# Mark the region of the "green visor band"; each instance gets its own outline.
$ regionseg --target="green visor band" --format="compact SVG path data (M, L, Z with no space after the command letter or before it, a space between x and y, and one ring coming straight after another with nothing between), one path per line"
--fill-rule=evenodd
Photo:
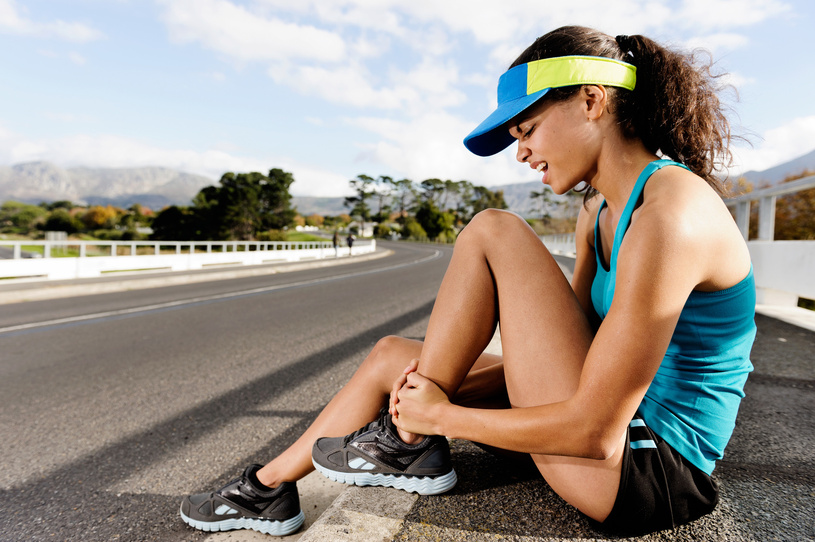
M501 151L514 141L505 124L535 103L552 88L590 84L619 87L633 91L636 81L636 67L630 64L609 58L588 56L564 56L539 60L513 67L500 77L498 87L498 108L463 140L465 145L472 153L481 156L489 156Z

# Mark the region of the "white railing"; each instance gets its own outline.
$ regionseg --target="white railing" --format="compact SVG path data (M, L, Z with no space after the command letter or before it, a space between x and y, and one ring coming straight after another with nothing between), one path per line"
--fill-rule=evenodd
M95 277L104 273L143 270L166 270L179 271L199 269L210 266L237 265L256 265L270 263L332 258L374 252L377 248L374 240L356 241L352 250L345 246L335 250L330 242L312 242L176 241L18 241L0 240L0 247L7 259L0 259L0 278L16 278L35 277L47 279L65 279Z
M752 258L757 288L757 300L759 304L796 306L800 297L815 300L815 241L778 241L774 240L776 201L777 197L815 188L815 176L809 176L798 180L759 190L725 200L728 207L735 208L736 222L744 238L749 239L750 209L752 201L758 201L758 238L747 242Z
M776 197L805 190L815 188L815 176L809 176L801 179L769 188L763 189L725 200L727 206L735 209L736 222L745 239L749 239L750 205L752 201L759 201L758 224L758 238L747 242L753 264L757 290L758 304L796 306L799 298L815 299L815 241L774 241ZM575 255L574 233L542 236L542 240L553 253L569 255Z
M736 209L736 222L744 238L748 240L751 202L759 201L758 220L758 230L757 241L770 241L774 239L776 200L777 196L795 193L804 190L815 188L815 176L809 176L794 181L763 189L725 200L727 206Z
M575 233L570 233L545 235L540 237L551 253L555 254L560 254L573 257L576 255Z

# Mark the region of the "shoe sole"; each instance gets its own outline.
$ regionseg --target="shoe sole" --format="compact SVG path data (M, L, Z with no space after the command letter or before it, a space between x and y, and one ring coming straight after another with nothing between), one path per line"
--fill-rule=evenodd
M438 477L423 477L408 475L397 475L377 473L351 473L335 471L322 466L313 460L314 467L326 477L334 481L351 485L364 486L378 486L391 487L409 492L413 492L423 495L433 495L447 492L457 484L457 476L454 470Z
M298 530L304 522L305 517L302 511L296 516L287 520L282 521L251 518L236 518L211 522L198 521L190 518L180 511L180 514L183 521L192 527L203 531L214 532L241 529L249 529L263 533L278 536L282 536L290 534Z

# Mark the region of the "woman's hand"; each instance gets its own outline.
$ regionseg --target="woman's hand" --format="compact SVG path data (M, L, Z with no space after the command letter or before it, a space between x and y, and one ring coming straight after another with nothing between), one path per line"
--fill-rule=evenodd
M450 403L448 397L434 382L416 372L406 373L406 382L397 393L397 401L394 407L397 412L393 417L394 423L399 429L412 433L427 435L439 434L438 423L440 417L439 410Z
M398 391L404 386L407 381L407 376L417 370L419 361L419 358L413 358L410 362L403 372L403 373L393 384L389 400L389 412L395 420L398 417L398 413L396 409L396 405L398 402Z

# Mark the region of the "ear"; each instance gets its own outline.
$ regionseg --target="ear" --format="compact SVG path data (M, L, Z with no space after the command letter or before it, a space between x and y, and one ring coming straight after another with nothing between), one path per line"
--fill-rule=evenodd
M586 114L588 119L593 121L599 119L605 111L608 99L607 89L601 85L583 85L581 89L581 96L582 96Z

